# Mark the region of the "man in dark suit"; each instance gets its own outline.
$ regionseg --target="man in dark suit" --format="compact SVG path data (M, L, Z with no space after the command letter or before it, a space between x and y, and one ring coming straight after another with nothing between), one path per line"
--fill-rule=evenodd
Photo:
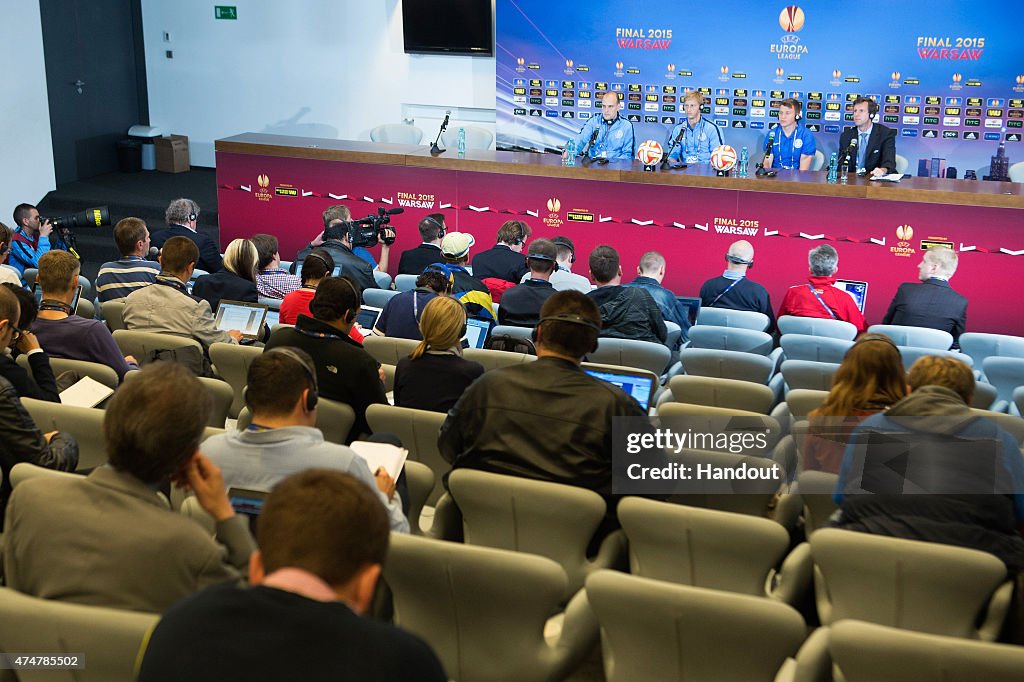
M398 268L398 274L404 274L421 275L426 267L434 263L443 262L440 246L441 240L445 235L447 230L443 214L437 213L431 213L419 221L418 228L423 242L416 247L402 252Z
M222 259L218 243L206 234L197 232L197 222L200 211L198 204L191 199L181 198L172 201L165 212L165 218L168 228L155 233L151 237L151 246L161 249L166 241L172 237L179 236L185 237L194 242L199 250L200 256L195 264L196 268L211 273L216 272L222 269Z
M873 122L873 117L878 114L879 106L874 100L861 96L853 102L853 119L855 126L844 130L840 139L840 155L850 154L850 143L856 138L856 146L848 163L851 170L864 171L872 177L876 177L896 172L896 154L895 147L896 131L883 125Z
M949 332L953 337L953 346L957 348L959 335L964 332L966 324L967 298L951 288L948 281L956 271L958 260L957 252L947 246L934 246L926 250L919 266L919 283L905 283L900 285L883 320L883 324L890 324L931 328Z
M481 280L492 278L506 280L514 285L519 283L523 275L528 272L525 259L522 255L527 238L531 235L531 230L527 224L518 220L508 220L500 227L496 236L496 245L490 249L479 253L472 260L473 276Z

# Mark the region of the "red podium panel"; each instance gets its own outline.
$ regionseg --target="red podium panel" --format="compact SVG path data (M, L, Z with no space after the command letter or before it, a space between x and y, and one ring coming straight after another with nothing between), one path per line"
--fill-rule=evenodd
M216 143L221 243L265 231L280 237L282 258L289 259L322 229L321 212L331 204L346 204L357 219L375 212L378 206L406 208L392 220L398 234L389 265L393 275L401 252L420 243L416 223L427 213L442 212L450 228L475 235L475 252L491 247L497 227L513 217L528 222L535 237L569 236L577 246L576 272L587 275L587 255L597 244L611 244L621 253L624 281L632 280L641 254L656 249L668 259L665 285L680 295L696 295L702 282L724 270L723 256L732 240L747 239L754 244L756 265L748 275L766 286L776 307L788 287L806 282L808 249L827 242L839 251L839 277L869 282L865 314L869 323L879 323L899 283L916 280L918 263L926 243L948 243L960 252L960 264L952 286L969 297L968 330L1024 335L1024 324L1013 291L1024 275L1024 190L1020 184L912 178L891 187L852 177L848 185L827 185L823 173L781 172L777 178L717 178L706 167L667 173L644 173L631 163L619 162L600 167L563 168L557 156L500 152L472 152L465 158L431 157L426 148L247 134Z

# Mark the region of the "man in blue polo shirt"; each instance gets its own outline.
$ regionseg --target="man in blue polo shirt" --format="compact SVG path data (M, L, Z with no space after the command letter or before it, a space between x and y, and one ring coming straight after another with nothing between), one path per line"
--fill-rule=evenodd
M618 93L608 92L602 97L601 114L588 119L575 139L577 153L581 154L587 148L587 156L592 159L599 159L615 160L619 159L632 160L634 152L634 134L632 124L629 120L619 115L620 103ZM593 142L587 147L592 138Z
M803 104L794 98L787 98L780 103L778 125L773 131L774 135L769 153L765 157L763 163L765 167L794 170L810 170L816 151L816 144L814 136L807 128L801 125ZM767 146L768 138L764 141Z
M26 268L38 268L38 258L51 249L67 249L59 235L53 232L54 228L48 219L42 219L36 207L29 204L19 204L15 209L13 215L15 226L10 245L8 264L16 269L22 277Z
M710 164L711 153L714 148L725 143L719 127L701 115L703 96L699 90L692 90L684 95L682 104L685 117L672 131L665 145L666 150L672 149L668 154L669 160L683 162L687 164Z

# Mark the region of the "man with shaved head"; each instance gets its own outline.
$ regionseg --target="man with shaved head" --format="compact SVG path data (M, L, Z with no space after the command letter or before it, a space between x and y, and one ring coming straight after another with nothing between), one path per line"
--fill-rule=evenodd
M731 244L725 256L727 266L722 275L708 280L701 286L700 295L702 307L713 307L760 312L767 315L770 321L769 330L774 326L774 317L768 292L763 286L747 278L747 270L753 267L754 259L754 248L748 240L740 240Z
M618 114L621 106L619 93L608 91L601 97L601 113L588 119L575 139L576 153L582 155L585 148L589 159L613 160L619 159L632 160L634 152L634 133L632 123L626 118Z

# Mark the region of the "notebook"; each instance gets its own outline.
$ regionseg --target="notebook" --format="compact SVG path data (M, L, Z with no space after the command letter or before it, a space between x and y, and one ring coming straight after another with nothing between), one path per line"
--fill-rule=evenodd
M217 328L225 331L238 330L242 333L243 338L247 340L254 340L261 336L264 322L268 311L268 306L262 304L238 301L220 300L216 314L215 323Z
M468 343L468 347L480 349L484 347L490 330L490 323L484 320L469 318L466 321L466 339Z
M701 305L701 299L697 297L676 296L677 300L687 311L689 321L691 326L696 323Z
M382 308L370 306L362 306L356 321L361 327L365 333L369 333L375 326L382 312Z
M853 297L861 313L863 313L866 301L866 297L868 288L868 282L842 279L837 279L835 286L851 294Z
M31 291L35 298L36 303L38 307L42 300L42 290L38 282L34 282L32 285ZM71 306L72 311L77 311L78 304L83 290L83 286L79 285L75 293Z
M658 379L652 372L626 367L614 367L602 365L593 365L585 363L581 366L587 374L617 386L629 395L636 399L644 411L647 411L658 385Z
M252 535L256 537L257 523L265 501L269 493L250 489L232 487L228 491L229 501L236 512L247 517Z

